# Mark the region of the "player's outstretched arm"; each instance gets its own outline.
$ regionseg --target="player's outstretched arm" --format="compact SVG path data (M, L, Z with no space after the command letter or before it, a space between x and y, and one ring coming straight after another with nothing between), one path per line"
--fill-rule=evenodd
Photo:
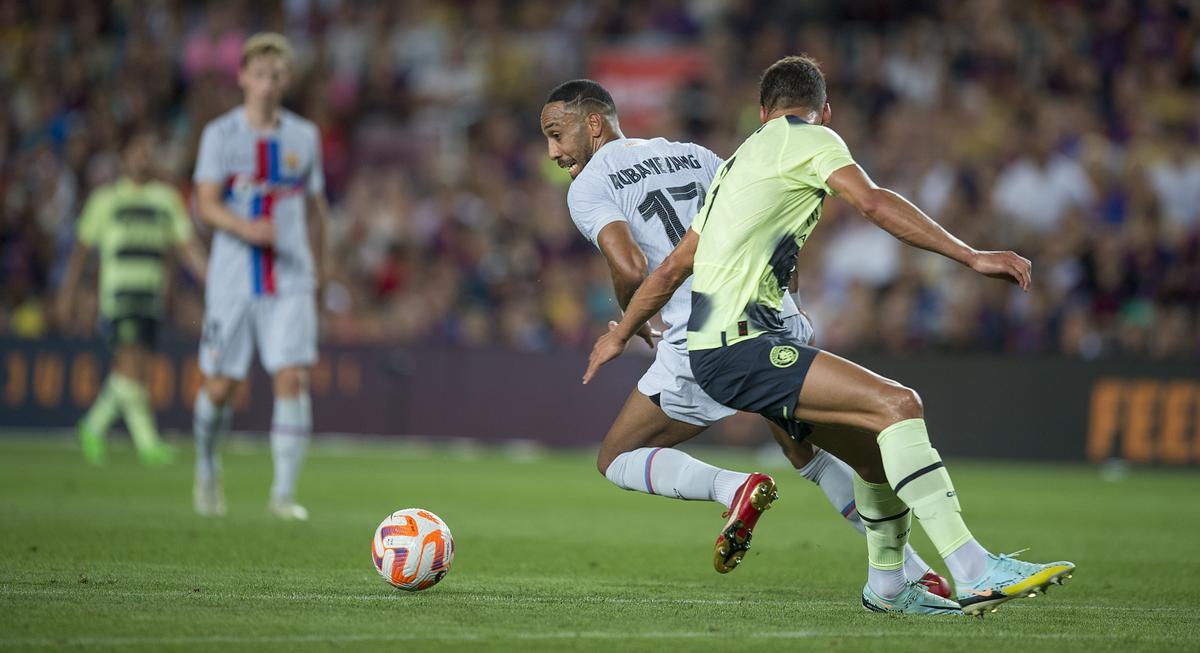
M206 282L207 263L203 245L194 237L190 237L176 246L177 254L182 264L198 283L202 284Z
M690 230L665 260L640 286L631 299L624 316L619 324L610 325L610 331L598 339L590 355L588 367L583 378L583 383L587 384L594 376L599 367L620 355L628 342L645 324L652 317L663 308L677 289L691 276L699 234Z
M222 189L220 184L212 182L199 182L197 186L197 206L199 217L204 223L215 229L225 230L252 245L261 246L272 246L275 240L275 229L273 224L266 220L246 220L232 213L225 207L221 197Z
M627 223L623 221L615 221L603 227L597 236L597 244L604 256L609 267L615 296L622 311L626 310L631 299L646 278L647 268L646 256L636 242ZM662 335L644 324L637 334L651 347L654 348L654 338Z
M939 254L963 264L984 275L1009 281L1018 285L1024 290L1028 290L1031 282L1031 262L1012 251L976 251L948 232L912 203L893 191L876 186L858 165L847 165L833 172L826 182L842 199L846 200L869 220L907 244Z
M308 231L314 264L317 287L317 300L319 309L324 307L324 291L327 280L326 271L326 226L329 221L330 207L323 193L318 193L309 196L306 201L306 218L308 222Z

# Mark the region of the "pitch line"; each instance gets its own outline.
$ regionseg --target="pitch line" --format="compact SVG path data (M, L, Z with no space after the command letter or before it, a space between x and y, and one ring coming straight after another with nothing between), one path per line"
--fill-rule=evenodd
M372 635L273 635L251 636L227 635L159 637L82 637L57 639L49 638L0 638L0 648L39 648L69 646L107 647L205 646L222 644L339 643L398 642L463 642L574 640L628 640L632 639L655 640L725 638L750 639L813 639L818 638L895 639L895 630L857 632L833 631L783 631L748 633L697 631L651 631L647 632L607 631L558 631L535 633L449 633L422 635L386 634ZM960 640L971 639L1018 638L1042 640L1092 640L1113 641L1112 635L1095 633L1033 633L1017 630L970 632L955 629L947 632L935 631L923 632L918 636ZM1158 641L1165 642L1181 641L1177 637L1146 635L1130 637L1119 641L1136 642Z
M379 593L352 595L311 593L263 593L247 594L205 590L194 592L185 589L171 590L126 590L108 589L98 585L84 588L65 585L61 588L0 586L0 601L7 596L41 597L52 596L63 598L82 596L94 593L103 596L141 599L148 598L211 599L217 598L253 601L359 602L404 601L407 595L389 589ZM462 592L443 592L412 599L419 601L431 601L443 598L461 599L469 602L559 604L581 603L596 604L750 606L782 606L841 610L858 604L854 601L827 600L745 599L730 599L580 596L572 597L527 596ZM1168 606L1114 606L1070 603L1053 601L1053 608L1088 610L1156 613L1194 612L1190 609ZM1017 607L1034 604L1026 602L1008 606Z

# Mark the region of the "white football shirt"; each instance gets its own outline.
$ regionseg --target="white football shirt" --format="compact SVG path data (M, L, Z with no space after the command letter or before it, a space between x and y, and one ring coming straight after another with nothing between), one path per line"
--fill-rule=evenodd
M319 131L313 123L289 111L281 110L279 127L269 132L259 132L250 126L240 106L209 122L203 131L193 181L219 183L223 185L225 206L233 213L250 220L263 219L274 221L276 228L276 242L273 248L253 247L230 233L218 231L214 234L206 284L206 301L236 300L267 295L315 292L315 275L306 219L306 197L324 193L324 178L321 164Z
M693 143L672 142L662 138L646 139L627 138L611 141L602 146L572 183L568 192L568 207L573 221L581 233L596 246L599 232L611 222L622 221L627 223L635 241L647 258L648 269L655 270L685 235L702 204L711 181L722 160L709 150ZM691 308L691 278L677 289L662 311L662 318L666 326L664 341L686 355L686 331ZM794 305L786 301L783 318L796 313Z

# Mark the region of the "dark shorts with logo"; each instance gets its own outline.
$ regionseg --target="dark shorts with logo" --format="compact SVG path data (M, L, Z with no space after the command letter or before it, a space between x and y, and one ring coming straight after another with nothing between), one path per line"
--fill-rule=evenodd
M818 350L788 336L765 334L736 344L710 349L689 351L693 374L703 390L719 403L734 409L759 414L783 428L796 440L802 440L810 434L811 426L795 421L793 413L799 393Z
M139 345L152 350L156 347L160 320L156 318L140 315L124 315L116 317L104 319L101 324L101 331L107 345L113 350L126 345Z

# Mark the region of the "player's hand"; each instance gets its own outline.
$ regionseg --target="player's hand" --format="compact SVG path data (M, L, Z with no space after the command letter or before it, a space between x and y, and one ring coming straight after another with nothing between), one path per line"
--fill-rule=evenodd
M970 262L970 268L981 274L994 278L1002 279L1018 285L1025 291L1029 290L1031 283L1031 261L1011 251L984 251L977 252Z
M655 349L655 339L662 339L662 333L655 329L651 328L649 324L645 324L638 332L638 336L652 349ZM610 321L609 326L610 331L616 328L618 322Z
M616 322L609 322L609 331L597 340L589 357L588 366L582 380L583 384L588 384L602 365L616 358L623 353L628 341L618 335Z
M272 247L276 239L276 232L275 225L269 220L257 219L243 222L239 234L240 238L249 244L261 247Z

